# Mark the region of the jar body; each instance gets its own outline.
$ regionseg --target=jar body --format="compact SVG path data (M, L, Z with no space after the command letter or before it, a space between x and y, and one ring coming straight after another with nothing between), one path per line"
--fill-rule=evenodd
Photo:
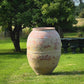
M43 27L43 31L42 28L34 30L29 34L27 41L27 55L28 61L30 65L36 74L48 74L52 72L57 65L61 54L61 42L59 34L58 34L54 28L50 29L49 30L47 26L47 30L46 27Z

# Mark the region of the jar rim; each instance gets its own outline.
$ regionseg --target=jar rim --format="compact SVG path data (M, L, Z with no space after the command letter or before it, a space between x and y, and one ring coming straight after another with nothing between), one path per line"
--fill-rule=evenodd
M37 27L32 29L34 30L32 31L36 31L47 30L55 30L55 27Z

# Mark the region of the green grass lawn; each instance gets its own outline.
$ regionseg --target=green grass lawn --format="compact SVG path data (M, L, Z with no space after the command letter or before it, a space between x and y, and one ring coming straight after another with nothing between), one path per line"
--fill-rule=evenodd
M79 38L78 35L78 33L77 32L73 32L71 33L64 33L64 38ZM83 37L79 37L81 38L84 38L84 34L83 32Z
M77 38L77 33L75 32L71 33L64 33L64 37L67 38Z
M81 53L73 54L70 53L66 54L62 54L60 58L59 65L58 63L57 69L56 67L52 74L48 75L41 75L37 76L33 71L29 65L27 60L26 53L25 51L20 53L17 53L13 51L14 49L14 47L10 39L2 39L4 40L0 40L0 84L84 84L84 53L80 54ZM26 48L26 39L21 39L21 49L22 47L24 51Z

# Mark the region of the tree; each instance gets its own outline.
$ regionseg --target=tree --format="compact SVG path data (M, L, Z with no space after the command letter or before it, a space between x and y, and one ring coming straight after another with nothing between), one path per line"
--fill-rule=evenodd
M70 29L72 29L68 27L71 25L72 27L72 25L75 21L74 12L75 9L74 4L72 1L68 0L36 0L37 4L36 2L37 6L37 9L34 10L36 10L33 17L33 21L36 25L41 26L55 26L59 32L60 31L62 30L65 31Z
M76 4L78 1L79 5L77 6L76 7L76 11L75 12L77 16L81 17L83 13L84 9L83 11L84 7L84 3L83 0L74 0Z
M82 9L82 10L79 14L80 19L81 18L84 18L84 9Z
M64 31L69 29L66 27L65 26L69 24L70 25L72 25L75 20L74 15L74 4L69 0L1 0L0 3L0 24L3 28L4 30L5 28L9 31L11 39L15 47L16 52L17 51L20 51L20 36L19 34L21 30L27 26L29 27L42 26L54 26L56 27L58 31L64 30Z
M21 50L20 47L20 31L27 26L31 26L31 20L32 16L31 12L33 5L31 6L33 0L1 0L0 3L0 24L4 30L5 29L8 30L12 41L14 45L16 51L20 51Z

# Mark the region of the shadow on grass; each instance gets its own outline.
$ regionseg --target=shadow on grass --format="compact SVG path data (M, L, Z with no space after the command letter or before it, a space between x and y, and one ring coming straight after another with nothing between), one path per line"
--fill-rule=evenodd
M11 58L23 58L25 54L26 57L26 49L22 49L22 51L20 52L15 52L14 50L8 49L10 50L6 49L8 50L5 49L3 50L1 50L0 53L0 58L8 59Z
M54 75L84 75L84 71L66 71L64 72L54 72L50 74L51 76Z

